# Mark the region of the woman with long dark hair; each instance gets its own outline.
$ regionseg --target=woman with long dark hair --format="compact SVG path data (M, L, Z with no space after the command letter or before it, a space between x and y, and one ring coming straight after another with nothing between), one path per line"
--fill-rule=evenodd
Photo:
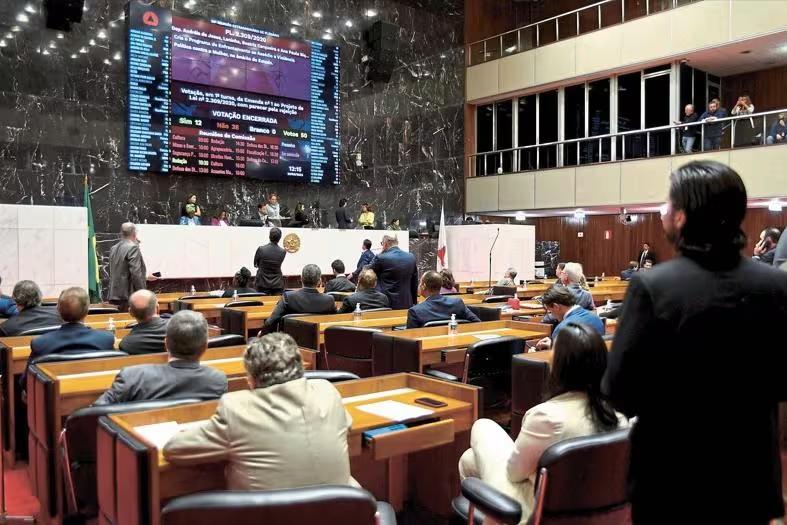
M520 433L514 442L497 423L487 419L480 419L473 425L471 433L471 448L464 453L459 462L460 478L477 477L518 501L522 506L522 523L527 522L534 505L534 484L538 462L542 453L551 445L560 440L615 430L628 424L625 418L609 406L601 392L601 380L606 368L607 354L605 343L596 331L584 325L569 323L558 334L554 343L554 351L547 389L546 401L530 409L525 415Z
M190 194L182 206L180 219L179 223L182 225L201 225L201 209L197 201L197 194Z

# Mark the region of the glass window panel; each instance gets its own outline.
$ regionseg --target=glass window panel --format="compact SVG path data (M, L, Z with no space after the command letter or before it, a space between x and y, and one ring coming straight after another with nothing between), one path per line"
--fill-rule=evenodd
M652 128L670 124L670 108L669 101L670 79L669 74L656 77L648 78L645 82L645 128ZM670 155L670 132L656 132L650 134L650 156Z
M536 95L529 95L531 96L520 97L518 101L518 146L526 146L536 144ZM532 148L519 151L519 171L536 170L536 150Z
M496 150L503 150L513 148L513 103L510 99L505 101L496 103L497 120L496 121L497 139ZM513 169L513 152L510 151L501 153L500 160L504 172L510 173Z
M530 26L532 27L525 28L518 31L519 35L519 46L521 51L526 51L532 49L536 47L536 30L535 26Z
M641 87L641 74L637 72L618 77L618 131L622 132L641 129L640 105ZM644 156L644 148L640 138L634 137L625 138L625 159ZM623 139L617 141L617 158L623 160Z
M570 139L581 138L585 136L585 84L566 87L564 91L564 139ZM576 165L581 162L578 153L580 147L578 143L570 143L564 145L564 165L569 166Z
M693 71L694 75L694 86L693 99L696 110L701 114L704 112L707 107L707 97L706 90L707 88L706 73L695 68Z
M476 151L479 152L491 151L494 147L493 142L493 105L488 105L478 106L476 112Z
M663 64L661 65L645 69L643 74L648 75L654 73L660 72L669 71L671 67L670 64Z
M622 22L622 3L626 0L615 0L601 5L601 24L603 28L618 24Z
M470 50L470 65L478 64L485 61L484 52L484 42L478 42L471 45Z
M683 108L688 104L694 104L693 99L692 81L693 73L692 68L684 64L680 66L680 80L679 109L679 114L683 116Z
M589 110L588 119L588 126L589 136L605 135L610 133L610 82L608 78L588 83L588 104ZM588 162L605 162L611 160L609 148L610 142L609 138L598 141L591 141L587 143L587 150L584 156Z
M549 21L538 24L538 45L543 46L557 41L556 32L556 24L554 19Z
M587 33L599 29L598 12L598 8L590 8L578 12L579 18L580 34ZM605 12L602 9L602 18ZM602 28L603 26L603 18L602 20Z
M519 49L517 41L517 32L515 31L502 35L502 39L503 51L502 49L503 56L505 56L519 52Z
M539 140L540 144L558 141L558 92L556 90L539 94L540 103L539 114L539 127L540 133ZM540 156L539 167L544 168L557 167L557 146L540 147Z
M576 15L577 14L573 13L562 16L558 18L559 39L562 40L572 37L577 36L577 20Z
M485 61L496 60L494 59L500 58L500 37L495 37L489 39L485 41L486 45L485 54Z
M629 21L641 17L646 16L647 10L647 0L623 0L625 3L625 21Z

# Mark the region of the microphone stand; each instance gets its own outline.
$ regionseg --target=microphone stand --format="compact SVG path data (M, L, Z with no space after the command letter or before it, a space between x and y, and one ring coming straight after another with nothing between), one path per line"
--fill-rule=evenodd
M499 237L500 230L498 226L496 236L490 248L489 255L489 275L488 273L489 278L488 282L489 286L488 293L490 296L492 293L492 277L491 279L492 273L492 255L493 249Z

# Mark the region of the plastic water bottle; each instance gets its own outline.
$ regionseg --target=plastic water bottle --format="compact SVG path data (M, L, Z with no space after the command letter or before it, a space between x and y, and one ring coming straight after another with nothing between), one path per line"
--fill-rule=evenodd
M194 285L191 285L190 289L190 293L191 295L195 295L196 293L196 289Z
M232 301L234 302L238 301L238 294L237 290L234 290L233 293L232 297Z
M112 333L114 334L116 330L116 327L114 318L110 316L107 323L107 330Z
M613 309L612 308L612 303L611 299L607 299L606 305L606 309L609 310Z
M458 324L456 318L456 314L451 314L451 316L450 320L448 324L448 334L449 336L453 336L457 334L458 330Z
M601 277L602 280L606 279L605 278L605 272L602 272Z
M597 274L594 279L595 284L598 284L599 280L599 278Z
M357 303L355 309L353 313L353 320L354 322L358 322L362 320L362 315L361 304Z

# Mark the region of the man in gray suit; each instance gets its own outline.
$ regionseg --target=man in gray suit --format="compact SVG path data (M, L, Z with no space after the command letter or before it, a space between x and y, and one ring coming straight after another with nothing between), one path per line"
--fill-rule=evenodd
M155 294L148 290L138 290L132 294L129 300L129 313L137 320L137 324L132 327L130 333L123 338L119 345L119 349L129 354L141 354L165 352L165 342L168 320L159 317L157 299Z
M121 240L111 248L109 259L109 269L110 279L109 302L118 306L121 312L127 311L129 297L136 291L146 287L146 267L139 248L139 242L137 238L135 224L128 222L121 225Z
M170 356L168 364L146 364L124 368L117 375L112 386L93 405L101 405L144 400L193 398L204 399L217 398L226 393L228 386L227 379L224 373L218 370L200 365L199 361L207 348L208 331L206 319L199 313L191 311L179 311L169 321L166 334L166 348Z

